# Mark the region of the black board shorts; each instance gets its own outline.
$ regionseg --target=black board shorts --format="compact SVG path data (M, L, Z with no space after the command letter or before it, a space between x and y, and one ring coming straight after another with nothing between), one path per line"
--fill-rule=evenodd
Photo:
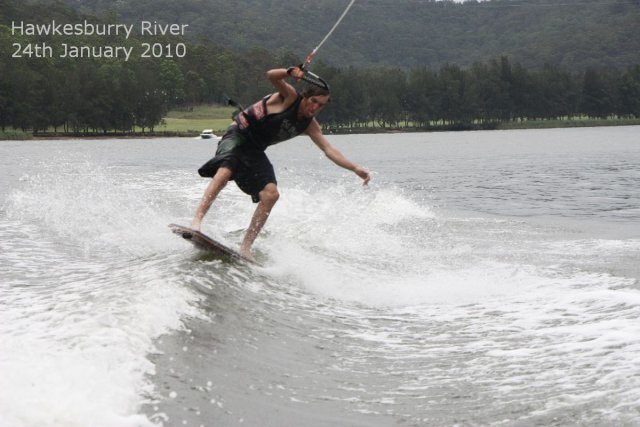
M211 159L198 170L199 175L203 177L213 177L221 166L232 170L232 179L243 192L251 196L254 203L258 203L260 199L259 194L269 183L277 184L274 169L264 151L254 147L238 132L236 127L232 126L225 134L219 142L215 157Z

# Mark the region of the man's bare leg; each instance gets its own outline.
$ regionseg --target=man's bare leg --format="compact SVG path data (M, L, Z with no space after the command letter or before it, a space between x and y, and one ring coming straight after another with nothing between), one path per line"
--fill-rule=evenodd
M207 212L219 193L226 185L232 176L232 171L225 167L220 167L208 185L197 209L191 224L191 229L200 230L202 221Z
M243 240L240 250L240 254L252 260L251 249L254 242L267 220L272 209L279 197L279 195L276 184L272 183L266 185L264 189L259 193L260 197L260 201L257 206L248 229Z

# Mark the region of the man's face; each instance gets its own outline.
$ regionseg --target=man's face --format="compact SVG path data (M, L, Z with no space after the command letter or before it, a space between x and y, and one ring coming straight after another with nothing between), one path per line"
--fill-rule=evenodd
M311 96L307 98L303 98L300 106L300 110L305 117L309 118L313 117L317 114L329 103L330 99L330 95L319 95L317 96Z

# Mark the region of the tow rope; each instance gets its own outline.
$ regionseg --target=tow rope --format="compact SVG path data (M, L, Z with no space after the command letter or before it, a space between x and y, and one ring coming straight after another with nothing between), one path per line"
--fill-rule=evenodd
M308 66L315 55L320 48L331 35L341 22L348 12L356 0L351 0L346 8L330 30L320 42L307 56L303 63L299 67L304 73L302 79L306 82L329 91L329 86L327 82L314 73L308 70Z
M330 30L317 46L310 53L300 67L303 71L311 61L319 49L326 41L331 35L346 15L356 0L351 0L350 2L339 18Z

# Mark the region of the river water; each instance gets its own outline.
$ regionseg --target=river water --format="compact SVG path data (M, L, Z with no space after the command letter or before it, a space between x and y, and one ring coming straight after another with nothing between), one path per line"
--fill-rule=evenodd
M262 268L225 262L199 252L169 232L169 222L188 224L207 182L195 170L214 153L214 142L191 139L0 141L0 426L283 426L486 426L640 425L640 127L335 136L329 139L349 157L373 171L372 185L364 189L355 175L335 166L305 137L269 149L282 195L254 248ZM207 215L202 230L237 248L255 205L231 183Z

